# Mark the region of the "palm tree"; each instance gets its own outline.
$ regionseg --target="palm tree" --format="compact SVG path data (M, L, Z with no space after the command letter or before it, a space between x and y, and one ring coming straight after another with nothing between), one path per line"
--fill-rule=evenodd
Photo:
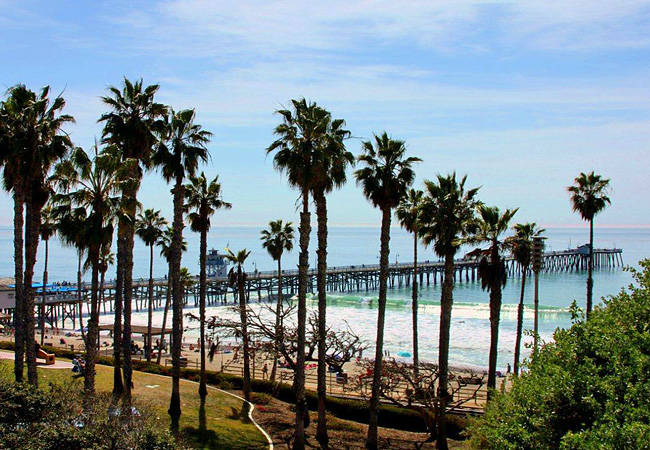
M25 121L24 117L33 100L32 92L28 90L22 85L16 85L9 89L7 93L8 98L0 104L0 164L3 168L3 186L6 191L12 193L14 204L14 263L15 271L14 275L15 297L14 319L15 335L15 355L14 374L16 382L22 382L24 375L24 359L25 355L24 302L23 274L24 268L24 206L25 186L22 178L21 155L24 151L25 127L21 123Z
M49 240L56 232L57 223L53 213L52 206L49 205L42 209L41 219L40 235L45 244L44 267L43 278L42 301L40 316L40 326L41 340L40 345L44 346L45 324L46 291L48 280L48 270L49 248Z
M546 231L538 227L536 223L525 223L523 224L517 224L512 228L515 232L514 236L506 239L506 244L510 249L515 260L520 266L522 272L520 298L517 317L517 330L514 354L514 373L518 376L519 370L519 362L521 347L521 340L523 329L524 300L526 277L531 261L533 249L533 238L539 237Z
M510 222L518 209L506 209L502 214L497 207L488 207L481 204L478 208L478 217L476 233L464 242L471 243L489 243L489 253L480 260L478 270L478 276L481 280L482 288L490 293L490 323L491 333L487 387L489 400L496 385L496 372L498 349L498 334L502 296L502 288L505 284L507 276L504 260L501 256L501 251L506 248L504 241L500 240L502 234L508 230Z
M572 211L579 213L582 219L589 222L590 226L590 234L588 264L587 297L587 307L586 316L588 321L592 308L593 302L593 251L594 217L605 209L612 202L608 196L610 188L610 180L592 172L587 174L581 172L579 176L575 178L574 185L566 188L571 195Z
M296 416L293 446L294 450L303 450L305 446L304 426L309 417L305 397L305 341L306 319L306 301L309 261L308 247L311 230L309 206L309 197L315 178L317 159L316 154L323 146L330 124L330 115L325 109L303 99L292 100L292 110L284 109L276 112L282 116L282 123L275 128L274 132L278 137L266 150L267 154L275 151L274 167L281 172L286 173L290 185L301 191L302 209L300 216L300 243L298 292L296 368L293 385L296 398Z
M282 220L269 221L269 228L261 232L262 245L277 264L278 274L278 286L275 329L276 339L276 346L270 380L275 381L277 369L277 364L280 348L282 341L280 334L282 329L281 316L283 302L282 281L282 269L281 260L285 251L291 252L293 248L294 234L294 229L291 221L284 224Z
M161 250L160 251L160 255L164 257L168 265L167 286L166 301L163 314L163 319L161 331L161 344L166 334L166 328L168 312L171 301L172 279L173 278L171 253L173 236L173 228L169 225L164 231L161 240L157 243ZM188 247L185 238L183 238L181 249L182 253L186 252ZM162 351L159 351L156 363L160 364L162 355Z
M14 88L23 91L24 96L29 98L26 109L21 117L22 137L19 141L19 153L12 156L20 158L20 179L24 182L25 222L25 270L23 279L25 343L28 371L28 380L34 386L38 387L38 377L36 369L35 326L34 308L35 304L35 291L33 287L34 272L40 235L41 212L49 197L51 188L48 183L49 172L56 162L64 158L72 146L70 138L62 129L67 124L75 121L72 117L61 112L65 105L65 100L60 95L51 100L49 96L50 89L47 85L37 95L21 85Z
M115 292L114 351L114 378L113 395L117 398L125 394L124 400L129 404L131 400L131 319L134 231L136 212L138 204L137 197L144 168L149 168L152 150L158 141L157 135L164 125L162 118L167 109L164 105L155 102L154 97L160 86L156 84L144 87L142 79L132 82L125 77L123 87L109 86L109 95L102 97L103 103L109 107L111 111L102 115L98 121L105 123L102 134L103 142L117 147L121 153L122 161L135 161L128 176L130 182L124 184L122 192L122 212L118 226L116 287ZM123 365L124 383L120 371ZM122 328L122 314L124 314L124 325ZM122 351L125 359L122 364Z
M315 202L318 225L317 235L318 239L317 285L318 293L318 361L317 376L318 416L316 437L322 448L328 448L326 409L326 380L327 366L325 361L327 328L326 319L327 247L327 209L326 194L330 193L333 189L342 187L347 182L346 169L355 162L353 154L346 150L344 140L350 137L350 132L343 128L346 122L341 119L331 120L321 145L319 145L314 154L316 161L312 189L313 197Z
M457 181L455 172L446 176L438 175L436 181L425 181L425 197L422 203L421 222L421 233L424 244L428 246L434 244L434 252L445 260L445 266L441 297L441 310L439 336L439 408L437 428L437 449L448 449L446 435L446 409L449 398L448 387L448 368L451 318L453 303L454 273L455 269L454 258L460 248L460 240L472 234L475 210L479 203L476 198L479 188L465 189L466 176Z
M202 129L201 125L194 123L196 111L188 109L175 112L172 108L165 122L163 138L153 157L154 164L159 167L166 182L174 182L174 186L171 191L173 196L173 230L171 250L172 294L172 304L173 308L172 325L173 340L172 345L172 391L169 410L172 424L172 431L176 432L178 428L178 421L181 415L180 392L180 363L183 327L182 322L182 315L184 294L180 280L175 274L180 274L182 254L181 250L183 237L183 213L185 194L184 179L195 175L199 162L208 160L209 153L205 145L210 142L211 133Z
M383 347L389 256L390 229L392 210L397 207L415 178L412 166L422 159L415 157L406 157L406 147L404 142L390 138L384 131L380 136L374 134L374 144L370 141L365 141L362 148L363 154L358 157L358 161L366 166L354 172L357 182L362 188L364 195L373 205L381 210L382 216L380 246L380 265L377 334L376 350L370 406L370 416L366 447L370 449L376 449L378 444L377 430L378 424L379 391L381 380L383 353Z
M399 205L396 210L396 214L401 226L414 236L414 241L413 248L414 254L412 292L412 315L413 337L413 353L414 375L418 378L418 368L419 362L417 312L418 305L417 254L419 235L421 208L421 204L424 192L420 190L410 189Z
M247 325L247 305L245 289L245 283L247 278L247 274L243 268L243 265L250 254L246 249L240 250L236 255L227 247L225 258L237 265L229 271L229 279L232 286L237 286L239 305L244 365L243 372L244 377L243 386L244 397L249 402L251 398L250 355L249 339Z
M206 298L206 283L207 236L211 225L211 217L218 209L232 209L232 204L222 200L221 187L217 176L208 184L204 173L197 177L190 177L190 183L185 186L185 203L184 207L186 212L191 211L188 217L191 230L200 233L200 271L199 282L200 332L200 349L201 365L199 389L199 395L203 401L207 395L205 367L206 362L205 343L205 320Z
M91 292L90 313L86 343L84 392L87 401L95 394L95 367L98 350L99 330L99 306L100 294L99 277L102 249L111 246L114 223L118 215L120 204L119 192L122 183L126 182L123 172L129 172L128 164L121 164L119 153L112 148L98 154L95 146L95 156L92 158L80 148L75 149L68 159L57 165L55 175L57 188L60 193L55 196L55 200L61 212L60 232L65 239L76 241L77 245L82 242L88 256L86 266L91 268Z
M153 271L154 253L154 247L162 237L163 231L163 227L167 225L166 221L161 215L160 210L146 209L143 213L139 214L136 221L136 225L135 234L150 248L150 258L148 296L148 320L147 335L146 356L147 362L151 362L152 340L152 323L153 307L154 285Z

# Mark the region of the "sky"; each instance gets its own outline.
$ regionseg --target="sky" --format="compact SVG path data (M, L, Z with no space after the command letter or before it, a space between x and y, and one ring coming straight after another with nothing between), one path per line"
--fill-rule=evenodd
M481 186L480 197L485 203L503 208L520 207L516 221L534 221L549 226L581 226L581 219L572 212L566 188L580 172L595 171L612 180L611 207L597 218L597 225L625 227L650 225L650 0L404 1L204 1L200 0L83 2L73 1L0 1L0 84L4 90L19 81L36 90L47 84L66 98L66 111L77 119L67 130L76 144L88 149L102 133L97 120L106 109L101 100L108 85L121 85L123 77L161 84L156 99L177 109L196 108L197 122L215 135L209 146L212 159L203 169L210 178L219 175L225 199L233 203L233 210L216 213L213 225L263 225L274 219L297 220L296 204L298 192L290 188L264 151L274 139L273 128L281 121L275 111L289 104L290 99L304 97L330 110L335 118L344 118L354 137L346 142L350 151L358 155L362 142L383 131L406 142L409 154L424 159L416 168L415 188L440 173L468 174L468 186ZM380 215L364 198L350 171L348 184L329 198L330 225L379 225ZM145 207L155 207L171 218L171 194L158 172L146 175L139 198ZM0 196L0 225L12 225L11 198L4 192Z

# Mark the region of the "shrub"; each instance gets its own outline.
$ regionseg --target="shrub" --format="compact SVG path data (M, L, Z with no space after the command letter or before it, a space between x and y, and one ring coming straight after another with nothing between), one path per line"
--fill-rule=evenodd
M0 449L53 450L77 450L127 448L135 450L173 450L179 448L172 436L157 423L144 407L136 404L139 415L123 414L117 416L109 414L111 398L109 394L98 394L85 411L81 409L82 393L71 385L50 385L47 390L38 390L29 385L10 382L3 378L0 382Z
M510 393L497 395L487 408L484 418L473 425L470 430L473 446L484 449L523 450L555 449L568 450L607 449L650 449L650 259L640 262L643 273L633 272L638 284L605 301L603 305L594 309L588 322L579 319L579 311L574 305L574 324L569 330L556 330L553 342L544 345L529 363L529 372L515 379Z
M251 396L251 401L253 404L260 405L268 405L273 397L271 395L264 393L254 392Z

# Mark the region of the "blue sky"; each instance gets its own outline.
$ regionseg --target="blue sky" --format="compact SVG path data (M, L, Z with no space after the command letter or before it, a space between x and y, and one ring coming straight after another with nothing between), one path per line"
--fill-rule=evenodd
M120 84L123 76L161 84L159 100L176 108L196 107L198 122L214 133L211 163L204 168L208 176L220 175L225 198L234 204L232 211L219 213L213 222L218 225L262 225L277 217L296 221L295 203L299 193L290 189L263 151L273 140L272 129L279 120L272 112L293 98L305 96L345 119L355 138L347 142L350 150L359 153L361 140L384 130L407 143L410 153L425 159L417 168L417 185L441 172L455 171L468 175L469 185L481 185L481 199L500 207L519 207L518 221L536 221L547 226L580 225L580 219L572 213L565 189L579 172L594 170L612 179L612 207L597 219L603 225L650 226L650 1L623 0L505 1L343 1L313 2L291 1L198 1L37 2L0 0L0 83L4 88L20 81L35 89L46 84L63 93L78 123L68 129L77 144L88 148L102 131L96 120L104 110L99 98L109 84ZM330 196L330 222L334 225L378 225L379 217L350 179L346 187ZM139 198L146 207L160 208L169 218L172 203L168 188L156 173L147 175ZM11 201L5 193L0 194L0 224L11 225Z

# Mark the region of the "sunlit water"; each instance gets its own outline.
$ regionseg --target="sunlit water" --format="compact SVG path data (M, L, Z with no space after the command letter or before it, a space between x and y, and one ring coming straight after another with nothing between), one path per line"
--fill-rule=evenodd
M487 366L490 333L489 322L488 293L481 290L479 282L463 282L455 284L452 321L450 359L453 365L483 368ZM574 299L584 308L586 293L586 273L582 272L541 274L540 281L540 332L542 339L549 340L556 328L569 326L571 319L568 309ZM377 319L376 291L328 294L328 321L335 329L348 326L370 343L375 340ZM376 264L379 246L379 230L374 228L330 228L328 266ZM385 349L392 354L412 351L411 304L411 290L407 287L389 290L385 334ZM208 241L213 248L224 249L227 245L234 250L245 248L252 250L247 270L274 270L275 264L261 247L258 228L213 228ZM437 357L438 344L440 285L421 286L419 301L419 335L421 359L434 361ZM650 229L596 229L596 247L623 247L625 263L636 267L638 260L650 256ZM516 304L519 298L520 282L519 277L509 279L504 289L499 341L499 365L502 369L512 360L516 326ZM50 244L49 280L74 280L76 275L76 254L73 249L62 248L54 238ZM629 273L618 268L595 271L595 299L616 293L633 280ZM547 250L560 250L587 242L589 231L581 229L550 229L547 233ZM392 229L390 262L412 261L412 237L399 228ZM0 261L0 276L12 276L12 229L0 227L0 246L7 257ZM198 272L198 235L188 232L189 251L184 255L183 263L193 274ZM148 251L139 241L136 245L134 278L148 277ZM533 329L532 305L533 299L532 278L526 288L524 329ZM208 307L208 316L235 317L227 306ZM284 258L284 268L291 269L296 267L298 254L295 250ZM166 264L157 256L154 271L159 278L166 273ZM430 249L421 248L419 260L437 259ZM146 313L140 312L133 315L134 324L146 324ZM186 334L188 341L197 335L193 323L185 323L190 328ZM310 248L310 261L314 266L316 241L313 237ZM42 244L35 273L42 274ZM156 311L154 321L159 325L162 321L162 311ZM309 309L316 309L315 299L309 299ZM192 308L187 308L186 312L197 312ZM110 321L107 316L102 322Z

